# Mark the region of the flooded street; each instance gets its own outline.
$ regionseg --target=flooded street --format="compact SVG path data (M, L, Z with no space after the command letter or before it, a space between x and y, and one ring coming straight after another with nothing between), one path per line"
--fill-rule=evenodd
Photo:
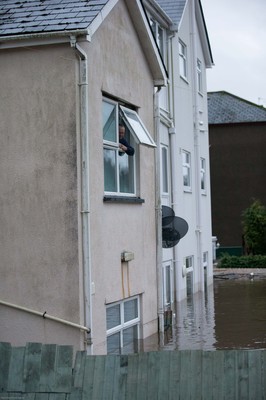
M215 279L213 286L209 287L205 294L197 294L179 303L176 307L175 318L172 332L166 331L166 342L165 349L175 349L179 350L190 349L212 350L221 349L253 349L257 348L261 349L266 348L266 279L250 280L252 279Z

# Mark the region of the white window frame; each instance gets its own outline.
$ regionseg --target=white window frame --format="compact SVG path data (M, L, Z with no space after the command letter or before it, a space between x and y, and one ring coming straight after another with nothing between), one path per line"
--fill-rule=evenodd
M194 268L194 256L189 256L184 258L184 264L186 268L186 272L189 273L189 272L193 272Z
M103 138L103 142L104 156L107 154L107 161L108 159L108 150L112 152L111 160L113 160L113 177L115 182L114 186L116 186L115 191L104 189L104 193L107 195L130 197L136 197L139 186L138 165L139 157L138 144L140 144L153 148L157 147L155 143L136 111L121 105L116 101L103 97L102 102L113 106L115 111L113 121L115 125L115 138L112 140ZM119 120L122 120L131 136L131 140L135 143L131 143L135 149L135 152L134 156L130 156L124 155L129 158L126 160L119 159L119 136L118 132L119 126ZM122 161L127 161L129 166L131 164L130 172L132 176L132 185L129 192L125 192L121 188L120 172L119 168Z
M185 43L181 40L179 40L179 45L178 43L179 51L179 64L180 76L187 81L188 79L188 74L187 51L187 47Z
M161 55L164 61L166 56L165 52L166 44L165 34L165 30L158 22L154 17L150 17L150 22L151 28L155 38L155 40L157 44L161 54Z
M143 123L136 111L125 107L120 105L119 108L122 112L123 113L124 121L131 132L137 143L151 147L156 147L156 145L154 141Z
M206 251L207 252L203 252L203 267L206 269L208 266L208 252Z
M206 194L206 159L201 157L200 160L200 182L201 192L202 194Z
M140 336L140 300L139 296L134 296L118 302L113 303L106 305L106 312L108 308L116 307L118 304L120 308L120 316L121 320L119 324L115 326L110 329L107 329L107 338L115 334L119 333L120 335L120 343L121 345L119 349L118 349L120 354L124 354L123 351L124 346L123 345L123 331L129 328L133 327L137 327L137 339L139 342ZM124 306L127 302L136 300L137 298L137 317L131 320L125 322L124 313ZM106 319L107 317L107 312L106 314Z
M197 79L198 91L201 95L203 93L202 78L202 63L198 58L197 60Z
M171 306L173 302L173 269L171 260L163 263L162 267L163 291L163 296L164 308L168 310ZM169 276L169 287L167 291L167 282ZM168 298L170 298L170 302L169 303ZM167 274L169 274L168 278ZM168 292L169 289L169 294Z
M169 176L169 159L168 146L162 145L161 146L161 190L163 195L169 195L169 185L170 181ZM164 155L165 153L165 157Z
M191 153L185 150L182 150L182 159L183 185L184 190L187 191L191 192L192 185L191 182L192 178L191 171L192 170L191 165ZM185 182L185 177L184 170L188 171L187 172L188 179L188 183ZM185 161L184 158L184 157L186 157Z
M130 158L130 163L133 163L133 167L131 168L131 172L133 176L133 189L131 192L127 192L121 191L120 184L121 184L120 180L119 161L119 136L118 132L119 128L119 103L108 98L102 98L102 104L107 103L114 106L115 112L114 122L115 124L115 136L114 140L107 140L103 138L103 150L110 150L114 152L115 162L114 171L115 169L115 181L117 186L116 191L111 191L104 189L104 193L108 195L120 196L129 197L135 197L137 192L137 185L136 162L138 150L135 148L135 154Z

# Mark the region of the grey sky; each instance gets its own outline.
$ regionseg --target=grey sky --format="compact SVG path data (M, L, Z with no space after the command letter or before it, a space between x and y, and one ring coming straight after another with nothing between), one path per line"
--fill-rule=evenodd
M212 69L207 70L207 85L208 91L213 91L224 90L250 101L266 106L266 0L201 0L215 64Z

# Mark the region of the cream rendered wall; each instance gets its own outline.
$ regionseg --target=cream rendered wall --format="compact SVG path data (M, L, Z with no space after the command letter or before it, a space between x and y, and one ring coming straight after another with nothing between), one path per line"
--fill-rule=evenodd
M1 50L0 75L1 98L0 119L1 132L0 141L0 168L1 172L0 187L1 206L0 227L0 269L1 273L0 286L0 300L12 303L77 323L82 323L79 294L81 288L79 268L78 237L77 153L76 132L76 71L77 59L69 44L57 46L28 47L9 50ZM46 343L73 344L76 349L82 347L83 337L79 330L67 327L24 312L0 306L1 331L0 340L8 341L15 345L21 345L28 341L38 341Z
M140 197L146 201L142 204L108 204L103 202L104 190L102 121L102 106L103 92L108 94L138 107L140 116L152 136L154 135L153 114L153 80L138 38L129 16L124 2L120 1L115 7L87 46L88 51L89 85L89 117L91 188L91 235L92 279L95 289L92 301L93 309L93 338L94 354L106 353L106 304L118 301L134 295L141 294L142 308L143 338L155 333L157 329L156 253L155 218L154 149L140 146ZM135 258L127 264L121 264L121 253L124 249L134 253Z

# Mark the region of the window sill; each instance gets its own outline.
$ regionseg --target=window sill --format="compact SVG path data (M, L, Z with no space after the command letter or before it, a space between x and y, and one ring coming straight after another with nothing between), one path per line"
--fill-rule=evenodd
M109 195L105 195L103 198L103 202L108 203L126 203L137 204L141 204L145 202L145 200L139 197L133 197L121 196Z

